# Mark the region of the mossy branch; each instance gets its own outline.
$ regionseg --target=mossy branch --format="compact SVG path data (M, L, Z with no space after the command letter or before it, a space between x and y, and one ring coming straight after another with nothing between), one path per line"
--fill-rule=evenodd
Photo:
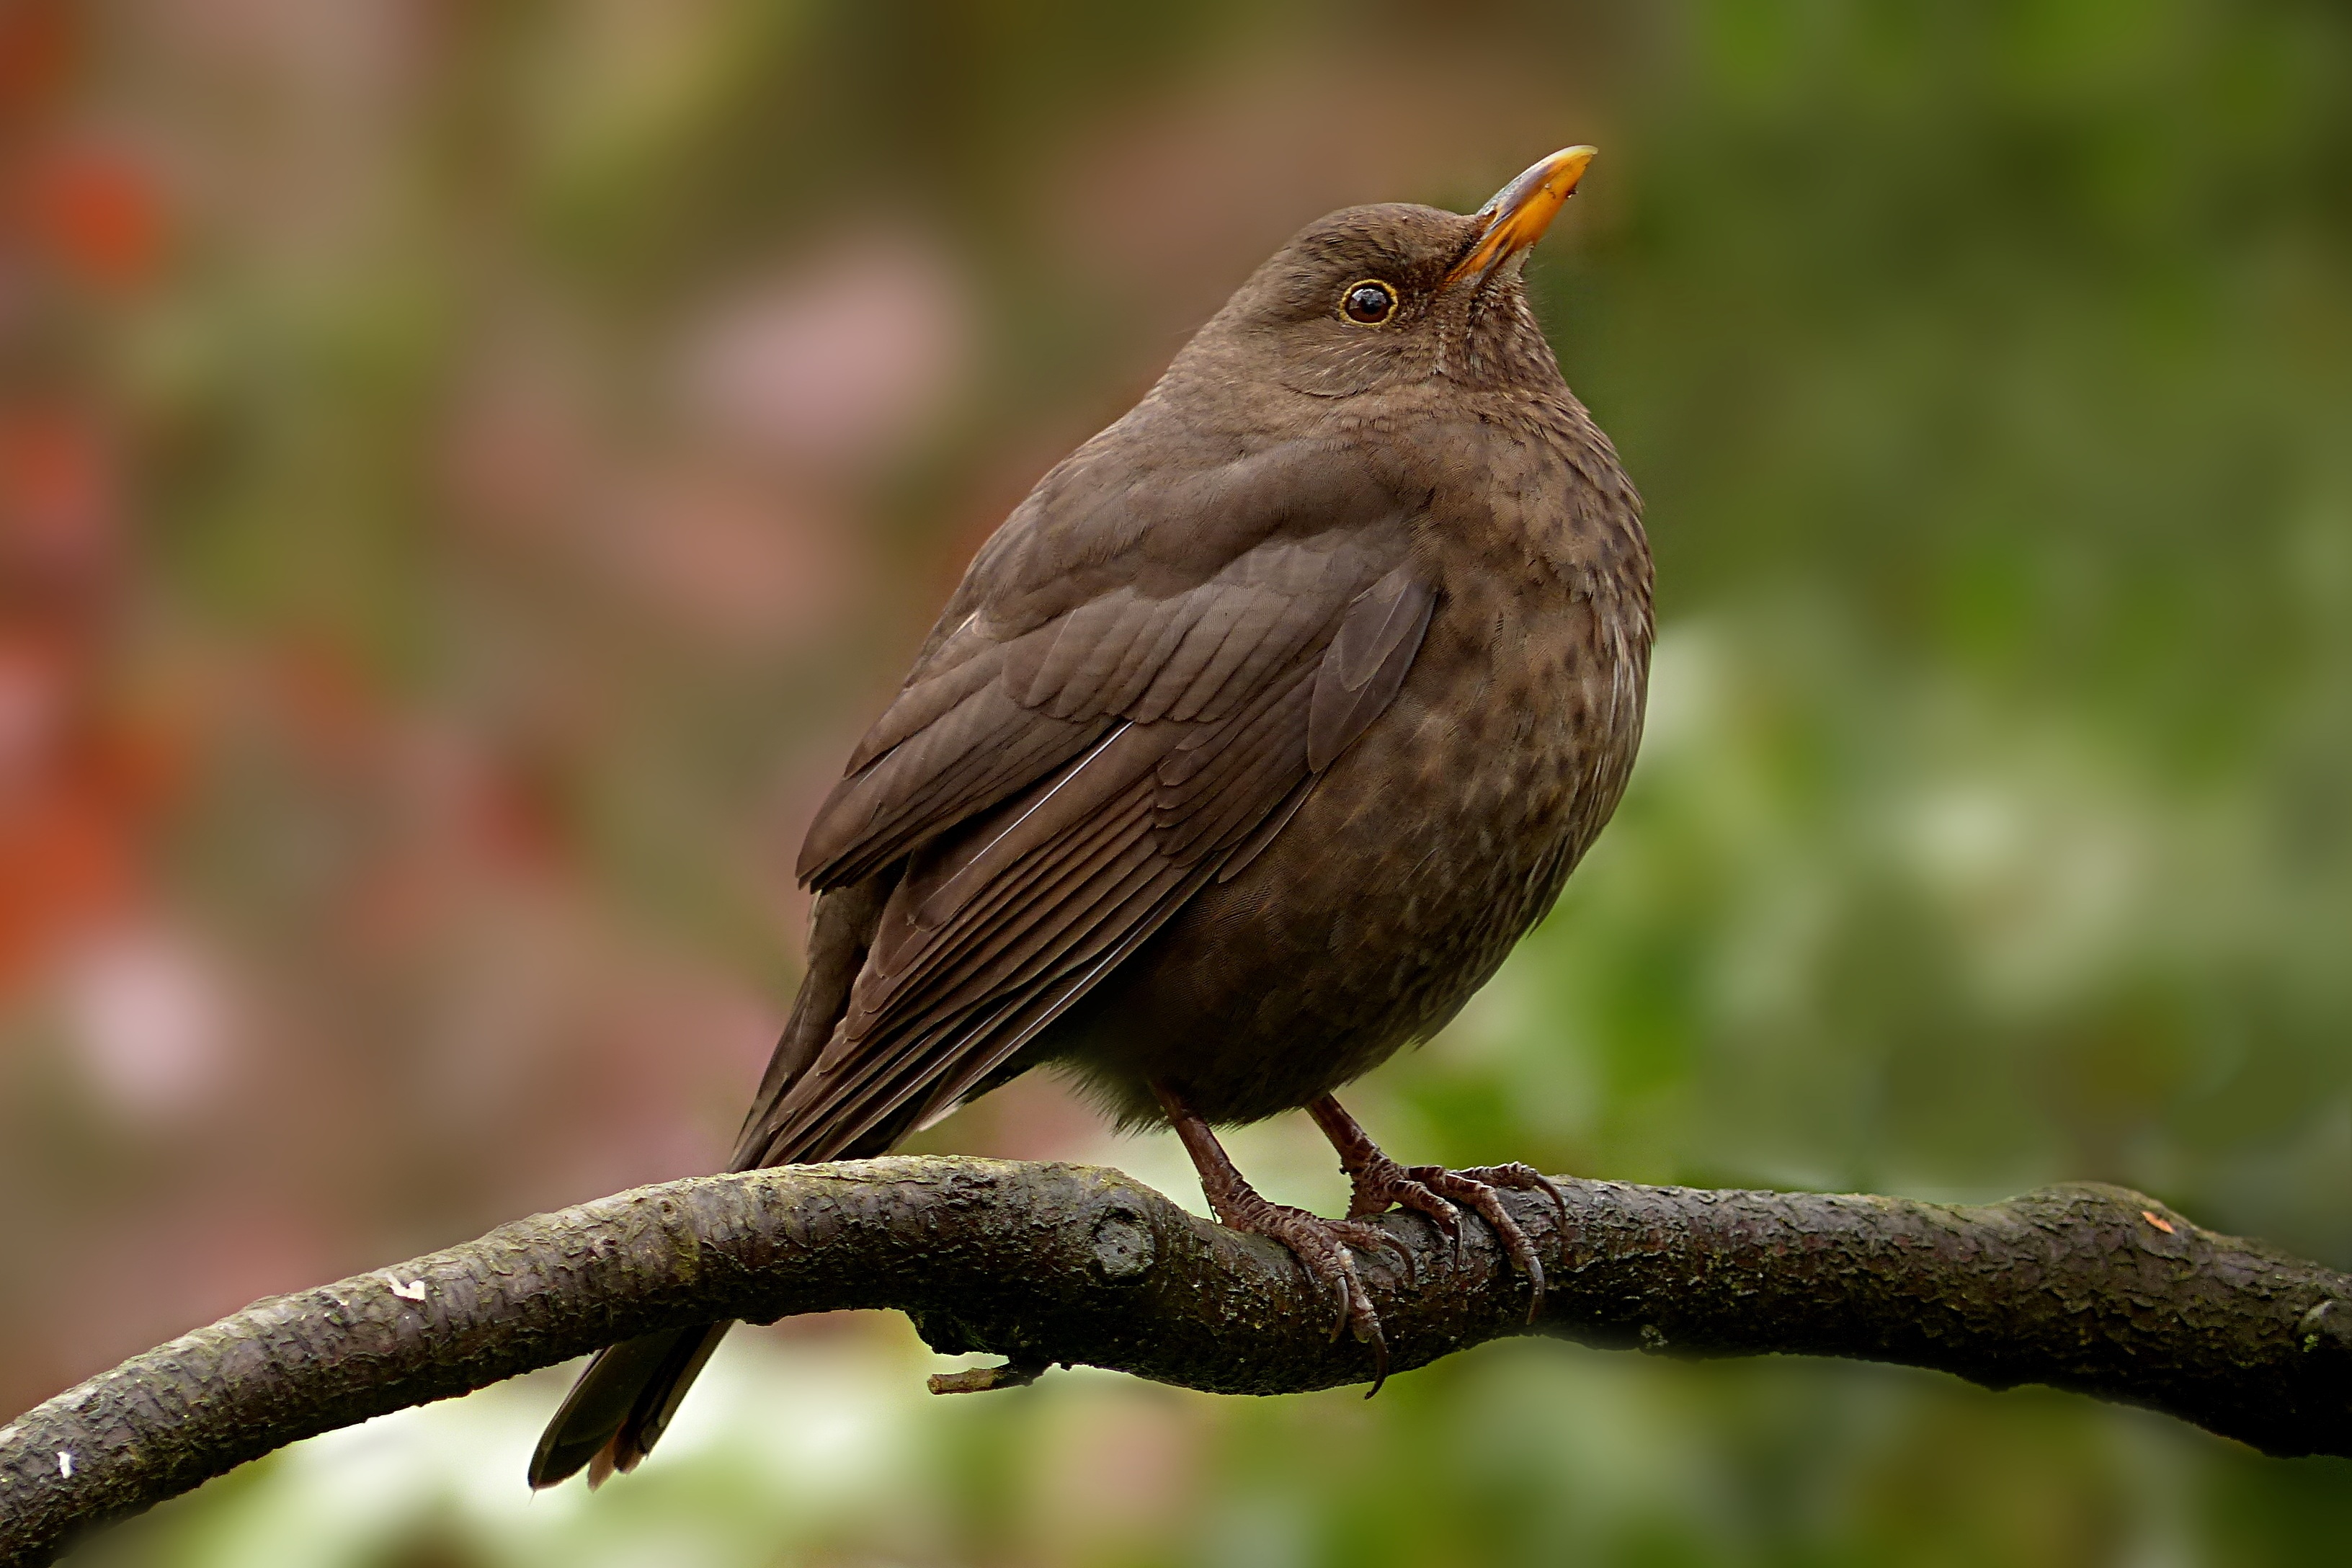
M478 1240L317 1289L265 1300L92 1378L0 1427L0 1564L47 1563L81 1531L144 1509L289 1442L567 1360L618 1339L719 1318L758 1321L846 1307L903 1310L936 1349L1003 1353L1018 1373L1051 1362L1092 1364L1194 1388L1243 1394L1300 1392L1369 1379L1366 1347L1329 1337L1334 1310L1275 1245L1222 1229L1112 1170L951 1158L896 1158L767 1170L656 1185L502 1226ZM1415 1265L1362 1258L1399 1371L1497 1337L1526 1332L1691 1355L1789 1353L1853 1357L1937 1369L1996 1388L2036 1382L2162 1411L2276 1455L2352 1454L2352 1277L2198 1226L2154 1201L2116 1187L2070 1184L1976 1208L1873 1197L1652 1187L1562 1178L1570 1220L1563 1234L1547 1200L1510 1194L1551 1281L1542 1315L1529 1325L1528 1287L1474 1221L1457 1258L1420 1215L1383 1217Z

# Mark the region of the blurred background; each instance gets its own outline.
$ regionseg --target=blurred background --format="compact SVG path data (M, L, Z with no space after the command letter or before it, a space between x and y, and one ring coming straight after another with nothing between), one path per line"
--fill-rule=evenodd
M1471 206L1541 153L1589 140L1604 154L1529 274L1564 366L1648 495L1663 616L1649 740L1629 800L1550 920L1444 1037L1360 1085L1350 1105L1401 1155L1654 1181L1852 1189L1976 1201L2070 1177L2130 1183L2210 1224L2352 1268L2352 15L2335 0L1350 5L821 4L814 0L0 0L0 1411L235 1308L720 1159L793 992L806 907L789 873L803 823L978 543L1052 460L1120 412L1258 258L1327 208L1377 198ZM1077 1372L1017 1393L931 1400L932 1357L898 1318L856 1314L738 1333L647 1469L601 1492L525 1493L523 1458L569 1374L549 1373L283 1452L93 1544L83 1564L2268 1564L2327 1561L2352 1537L2352 1464L2274 1460L2144 1414L1884 1368L1795 1361L1705 1364L1528 1342L1488 1347L1358 1394L1222 1400ZM1199 1205L1173 1141L1117 1140L1049 1081L972 1107L924 1148L1111 1162ZM1337 1208L1343 1185L1297 1117L1234 1141L1273 1196Z

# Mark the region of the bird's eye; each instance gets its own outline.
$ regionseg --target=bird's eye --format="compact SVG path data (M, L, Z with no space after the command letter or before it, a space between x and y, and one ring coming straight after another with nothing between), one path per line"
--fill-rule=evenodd
M1350 321L1362 324L1377 324L1389 319L1397 305L1396 290L1386 282L1376 279L1365 279L1350 285L1343 297L1342 311Z

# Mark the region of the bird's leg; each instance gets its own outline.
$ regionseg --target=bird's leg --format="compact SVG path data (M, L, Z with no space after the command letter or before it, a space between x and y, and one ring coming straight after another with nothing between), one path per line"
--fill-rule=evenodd
M1544 1272L1533 1244L1500 1199L1498 1188L1541 1191L1551 1197L1564 1236L1568 1219L1565 1197L1554 1183L1527 1164L1516 1163L1456 1171L1435 1165L1402 1166L1384 1152L1336 1099L1327 1093L1307 1108L1333 1146L1353 1187L1350 1219L1360 1219L1399 1205L1426 1215L1458 1251L1461 1232L1453 1205L1466 1206L1485 1220L1532 1286L1528 1321L1539 1313L1545 1292Z
M1351 1219L1331 1220L1297 1208L1270 1203L1255 1191L1231 1161L1206 1121L1167 1085L1155 1082L1151 1087L1195 1165L1204 1194L1216 1218L1228 1228L1273 1239L1290 1250L1312 1282L1339 1299L1340 1308L1331 1332L1335 1340L1344 1328L1372 1349L1375 1361L1374 1393L1385 1379L1388 1353L1378 1316L1348 1248L1385 1248L1395 1253L1410 1270L1412 1259L1402 1244L1379 1228Z

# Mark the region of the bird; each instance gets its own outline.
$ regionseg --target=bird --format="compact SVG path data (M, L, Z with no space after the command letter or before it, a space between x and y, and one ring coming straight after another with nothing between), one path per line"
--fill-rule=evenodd
M1540 1304L1541 1263L1500 1193L1559 1189L1528 1166L1405 1166L1381 1150L1333 1093L1447 1022L1549 907L1623 795L1642 731L1653 629L1653 568L1638 495L1610 441L1570 389L1528 300L1523 263L1581 181L1596 150L1580 144L1540 159L1472 215L1402 203L1348 207L1307 226L1247 278L1131 410L1055 466L978 551L895 697L857 745L805 835L796 875L815 892L802 987L743 1125L730 1169L869 1157L1024 1071L1054 1065L1124 1125L1173 1127L1221 1224L1280 1242L1385 1375L1385 1342L1353 1253L1401 1247L1368 1217L1402 1205L1458 1244L1463 1210L1488 1225ZM587 1469L592 1486L646 1457L729 1323L631 1339L598 1352L550 1423L528 1470L535 1489ZM1302 1108L1328 1138L1352 1186L1348 1218L1331 1219L1263 1199L1223 1152L1214 1131Z

